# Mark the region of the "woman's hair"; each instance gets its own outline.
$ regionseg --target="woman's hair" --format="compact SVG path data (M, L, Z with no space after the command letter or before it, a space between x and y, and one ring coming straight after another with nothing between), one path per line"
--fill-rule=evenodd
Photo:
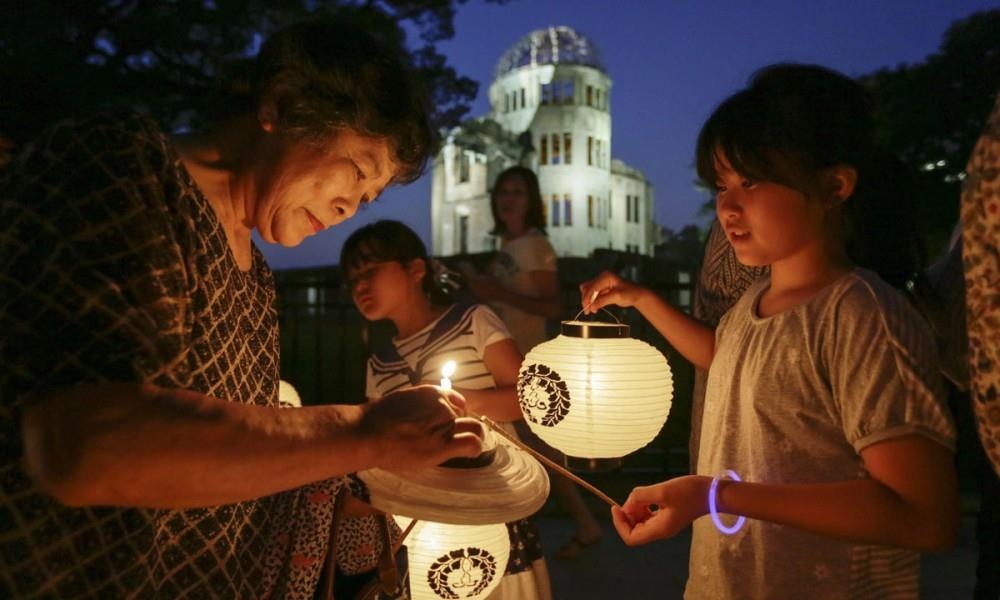
M349 236L342 248L340 258L340 268L345 282L350 271L372 262L397 262L405 266L414 260L419 259L423 261L426 267L426 272L422 281L423 290L433 302L440 303L439 291L434 279L433 266L422 241L414 231L403 223L393 220L380 220L357 229Z
M842 233L848 254L857 265L873 270L892 285L902 288L919 277L926 260L916 203L911 199L917 184L900 160L875 145L873 104L864 88L857 82L827 68L814 65L776 64L756 72L747 87L725 100L708 119L699 135L696 152L697 175L712 190L717 186L716 158L722 153L735 171L751 180L779 183L813 198L819 170L837 165L850 165L859 174L853 194L840 207Z
M348 127L363 135L388 139L400 170L393 181L400 183L412 182L420 176L428 158L435 150L436 136L429 121L430 108L427 95L415 76L407 53L403 47L398 26L381 22L369 11L344 7L333 16L305 21L275 32L262 46L255 60L233 65L222 73L224 90L213 101L216 119L246 111L256 111L264 98L275 100L278 111L278 127L285 133L309 143L324 144Z
M546 220L540 188L536 174L529 168L522 166L512 166L501 172L497 177L490 195L490 204L495 226L490 233L501 236L507 232L506 224L499 218L496 200L496 196L502 183L511 178L520 178L527 188L528 202L525 218L525 229L535 228L545 235Z

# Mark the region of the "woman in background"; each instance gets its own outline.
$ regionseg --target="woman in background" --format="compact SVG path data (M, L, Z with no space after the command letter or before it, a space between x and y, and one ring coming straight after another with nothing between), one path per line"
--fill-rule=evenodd
M509 330L522 354L546 339L546 319L558 319L561 315L555 251L545 235L545 215L538 179L534 172L524 166L512 166L499 174L491 194L491 208L494 219L493 234L501 238L500 251L491 263L488 275L477 274L466 265L462 270L472 293L479 301L488 303L494 308ZM574 484L564 477L556 475L550 478L553 491L575 522L576 528L573 537L556 552L556 558L574 559L587 547L598 543L602 536L600 526L584 502ZM559 460L558 452L545 444L526 427L520 426L517 431L525 442Z

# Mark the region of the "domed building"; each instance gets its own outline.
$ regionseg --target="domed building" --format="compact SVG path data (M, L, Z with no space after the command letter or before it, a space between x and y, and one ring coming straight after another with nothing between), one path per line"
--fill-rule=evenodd
M532 168L538 175L545 206L548 235L559 256L586 256L599 247L650 255L658 241L653 216L653 188L641 172L612 157L611 89L612 81L593 42L567 26L537 30L527 34L501 56L489 92L491 111L487 116L469 120L449 131L433 166L432 193L432 228L433 252L439 256L487 251L498 247L498 240L489 233L492 227L489 194L498 173L517 163Z

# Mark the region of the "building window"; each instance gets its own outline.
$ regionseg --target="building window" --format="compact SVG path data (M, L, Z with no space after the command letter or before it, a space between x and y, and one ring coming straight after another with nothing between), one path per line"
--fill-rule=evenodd
M523 108L522 109L526 107L525 96L525 90L524 88L520 88L520 108Z
M553 84L549 83L550 84L541 84L541 105L547 105L552 102L553 88Z
M548 165L548 135L544 134L540 136L540 165Z
M600 88L595 88L595 106L598 110L602 108L602 92Z
M593 166L593 152L594 140L592 136L588 136L587 147L587 155L588 153L587 162L588 166Z
M593 228L594 226L594 200L592 195L587 195L588 204L587 202L588 210L587 208L588 216L588 227Z
M563 222L565 226L572 226L573 224L572 213L572 200L570 194L564 194L564 203L563 218Z
M565 132L563 135L563 143L564 155L565 159L564 164L568 165L572 163L572 144L571 133Z
M562 103L568 105L574 104L574 80L567 80L562 82Z
M556 227L560 226L560 205L559 198L558 194L552 194L551 206L552 226Z
M595 163L599 168L603 167L602 142L599 138L595 142Z
M504 113L508 113L510 110L509 95L505 93L504 96Z
M593 99L594 93L593 95L594 90L593 86L588 85L586 88L586 106L593 106Z
M551 135L551 164L556 165L560 164L560 138L559 134L555 133Z
M466 214L459 216L459 254L466 254L468 251L468 222L469 218Z
M469 181L470 173L470 161L468 152L462 149L457 149L455 160L455 164L457 173L458 181L461 183Z
M612 217L612 206L613 204L612 200L612 196L609 192L608 204L607 209L607 217L609 221Z

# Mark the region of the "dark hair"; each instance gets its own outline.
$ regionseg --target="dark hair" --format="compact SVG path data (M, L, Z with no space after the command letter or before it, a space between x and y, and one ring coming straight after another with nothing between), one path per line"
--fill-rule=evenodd
M496 194L502 183L509 178L517 177L521 178L527 188L528 198L528 204L525 219L525 229L534 228L545 234L545 228L546 224L544 208L538 179L535 173L529 168L520 165L507 168L498 175L490 194L490 206L494 221L494 226L490 233L496 235L502 235L507 232L506 224L499 218L496 203Z
M708 119L699 134L696 153L697 175L707 187L717 189L716 156L723 153L735 171L752 180L773 182L793 188L809 197L813 196L815 177L819 170L840 164L852 166L859 173L854 192L841 206L842 231L849 257L858 265L875 271L891 285L902 288L920 276L926 261L916 204L911 198L916 182L900 160L876 146L874 139L874 112L872 102L861 84L828 68L814 65L776 64L755 72L748 86L723 102Z
M349 236L342 248L340 258L340 267L345 283L350 270L357 269L370 262L387 262L391 261L406 265L417 259L424 261L426 272L422 282L422 289L434 303L441 303L434 277L432 265L422 240L413 230L403 223L393 220L380 220L357 229Z
M374 12L344 7L332 16L301 22L276 32L267 39L254 61L230 67L225 97L215 101L217 109L231 113L257 109L265 97L277 102L279 126L283 132L309 143L325 143L346 127L363 135L388 138L400 171L393 180L398 183L412 182L420 176L429 156L435 151L436 137L429 120L430 111L427 95L415 76L407 53L402 44L402 34L395 24L382 22Z

